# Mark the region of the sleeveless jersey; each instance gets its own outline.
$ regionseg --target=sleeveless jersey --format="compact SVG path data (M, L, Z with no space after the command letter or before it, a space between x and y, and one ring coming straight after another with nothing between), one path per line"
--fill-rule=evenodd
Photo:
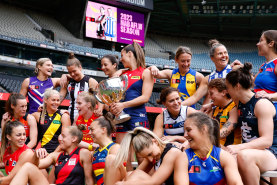
M242 135L242 139L243 143L247 143L251 141L260 137L259 135L258 126L258 122L257 118L254 113L255 106L256 104L261 98L256 98L255 95L245 104L239 102L238 109L239 116L238 121L242 126L241 125ZM271 147L277 147L277 121L276 116L273 117L274 125L273 138L273 142Z
M163 120L164 134L167 135L178 135L183 136L184 134L184 121L186 120L187 114L187 106L181 106L181 108L178 116L176 119L172 118L170 114L167 109L163 111Z
M259 70L260 73L257 76L254 83L255 83L254 91L257 92L263 90L267 92L268 93L273 93L277 92L277 77L275 71L276 66L277 62L277 59L273 59L275 60L272 60L263 64L262 65ZM273 101L274 104L277 111L277 101Z
M6 150L3 156L3 161L5 165L5 170L7 175L12 171L16 164L20 156L25 150L29 149L29 147L28 146L24 144L24 146L20 148L13 153L11 155L11 149L9 146Z
M126 90L125 97L123 100L124 102L132 100L142 95L142 87L143 83L142 76L144 69L140 67L135 70L131 71L127 71L122 74L126 74L128 77L128 89ZM140 105L135 107L124 108L124 112L130 115L131 117L131 119L124 123L129 123L144 122L148 120L147 117L146 111L145 104Z
M193 95L196 91L196 71L192 69L188 69L190 70L185 74L181 74L179 71L179 68L177 68L172 71L171 81L170 86L179 90L179 93L182 101L183 101Z
M191 148L187 149L186 152L188 159L189 164L188 165L188 169L190 185L226 185L227 183L225 177L224 171L220 163L220 155L221 149L215 146L212 146L205 160L201 159Z
M167 144L166 145L162 154L161 155L160 159L157 161L156 162L154 168L156 172L161 165L163 161L164 156L165 156L170 149L175 148L176 148L173 144L169 143ZM169 177L163 184L164 185L174 185L174 170Z
M88 92L89 88L89 81L90 77L86 75L78 82L72 79L70 79L68 86L68 91L71 99L69 109L71 122L73 123L74 119L78 114L78 111L76 107L76 100L79 93L84 91Z
M56 162L55 167L55 172L56 184L73 185L85 185L85 178L84 169L80 161L80 151L81 149L77 147L77 148L72 151L68 156L64 152L59 155Z
M53 83L50 77L47 80L43 81L38 80L36 76L28 78L30 79L30 80L28 88L28 94L27 92L29 103L29 114L31 114L35 112L37 112L39 105L40 107L43 103L43 99L45 90L49 88L52 89L53 87Z
M225 123L226 123L229 118L229 113L235 106L235 104L232 100L228 105L223 108L217 107L213 110L213 114L212 117L218 121L219 121L220 125L220 129L222 128ZM225 138L220 139L220 144L224 146L226 146L236 144L240 144L241 142L241 130L239 126L238 125L236 129L233 131Z
M24 126L24 127L26 134L27 139L28 141L29 135L29 126L27 121L28 113L26 113L25 116L22 117L17 121L21 122ZM16 119L13 117L11 121L15 121Z
M99 147L94 151L93 158L92 166L95 177L96 177L97 185L104 185L103 175L104 173L105 164L105 160L108 154L110 149L115 143L111 142L108 145L103 148L100 149Z
M98 118L99 117L97 117L93 114L88 120L84 120L83 116L79 115L79 117L77 119L76 124L77 126L81 124L85 125L86 126L86 130L82 130L83 134L83 138L82 141L89 143L93 143L93 141L89 133L89 128L91 124L94 120Z
M228 64L222 71L218 71L216 70L212 72L209 76L209 78L208 82L209 82L213 79L222 78L226 78L227 74L232 70L231 66Z
M38 141L42 140L41 141L41 147L45 148L49 154L50 153L52 152L59 146L58 137L61 133L62 124L61 121L62 115L59 109L51 116L50 117L48 113L46 113L44 123L39 123L42 121L39 118L38 129Z

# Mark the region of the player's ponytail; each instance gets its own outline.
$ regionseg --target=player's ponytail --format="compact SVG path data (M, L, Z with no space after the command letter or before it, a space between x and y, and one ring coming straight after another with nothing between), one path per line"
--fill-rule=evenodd
M144 51L143 50L140 45L136 42L133 42L133 44L130 44L123 48L126 52L126 53L130 51L132 52L135 58L137 63L137 67L140 68L138 67L146 68L145 59Z

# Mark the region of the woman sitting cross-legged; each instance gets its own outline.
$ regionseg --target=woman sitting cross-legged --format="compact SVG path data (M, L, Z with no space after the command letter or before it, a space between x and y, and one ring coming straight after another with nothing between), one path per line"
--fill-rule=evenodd
M52 165L55 165L55 175L56 179L55 184L77 185L92 185L94 184L92 176L92 167L91 163L92 161L90 152L86 149L82 149L78 148L78 145L82 139L82 132L75 126L71 126L64 129L59 137L60 147L64 152L54 152L48 155L45 149L43 148L36 150L36 154L34 154L35 164L38 164L38 167L30 163L26 163L17 174L9 185L25 185L29 182L29 185L48 185L49 183L45 177L39 169L47 168Z
M171 143L167 143L163 141L157 136L152 132L147 129L141 127L137 127L132 131L128 132L122 141L120 147L120 149L116 156L114 155L109 155L106 159L106 164L105 168L104 181L105 185L118 184L127 184L134 185L138 184L140 185L149 184L149 185L166 183L166 185L170 184L181 185L189 184L188 179L187 165L188 163L185 153L182 152ZM137 169L127 176L127 174L123 164L127 159L128 157L130 147L133 148L138 157L143 158L143 162L139 165ZM147 173L155 166L155 173L151 176Z
M232 155L225 151L219 148L219 125L217 121L210 118L206 115L200 112L188 115L184 125L185 129L185 136L188 141L191 147L184 152L187 154L189 179L191 185L232 185L243 185L241 178L239 174L237 165Z

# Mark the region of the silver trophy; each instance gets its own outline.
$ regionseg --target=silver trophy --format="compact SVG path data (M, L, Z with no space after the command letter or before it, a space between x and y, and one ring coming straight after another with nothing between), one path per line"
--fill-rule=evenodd
M101 81L98 85L96 91L95 98L101 103L105 104L109 106L113 103L119 102L123 97L124 94L127 89L128 85L128 79L127 75L123 75L119 77L114 77L104 80ZM113 121L114 124L117 124L122 123L129 120L131 118L129 114L127 114L122 111L118 116L117 115Z

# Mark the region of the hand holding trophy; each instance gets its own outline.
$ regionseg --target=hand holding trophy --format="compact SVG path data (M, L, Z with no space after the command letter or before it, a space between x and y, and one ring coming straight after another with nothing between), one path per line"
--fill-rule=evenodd
M95 98L101 103L103 103L109 106L114 103L118 103L123 97L124 94L127 89L128 85L128 77L125 75L123 75L119 77L108 78L110 79L103 80L99 83L97 88L96 91ZM131 118L129 114L127 114L122 111L119 115L117 115L113 121L114 124L118 124L129 120Z

